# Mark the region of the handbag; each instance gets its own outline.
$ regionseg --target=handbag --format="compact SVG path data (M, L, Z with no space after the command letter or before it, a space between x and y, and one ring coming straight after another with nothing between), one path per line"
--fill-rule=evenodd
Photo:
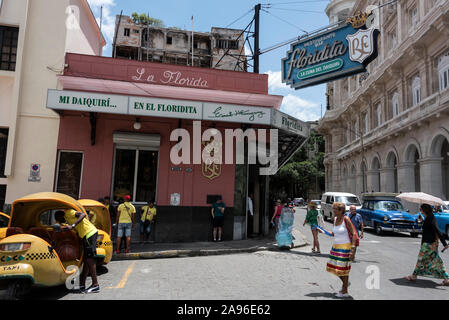
M347 219L343 219L345 223L351 243L353 242L353 234L351 233L349 228L348 227L348 223ZM355 246L359 246L359 237L357 231L356 233L356 242ZM355 229L354 225L353 225L351 220L349 220L349 222L352 226L353 229L355 230Z
M147 217L149 209L148 207L145 214L144 226L145 230L151 223L151 221L147 220Z

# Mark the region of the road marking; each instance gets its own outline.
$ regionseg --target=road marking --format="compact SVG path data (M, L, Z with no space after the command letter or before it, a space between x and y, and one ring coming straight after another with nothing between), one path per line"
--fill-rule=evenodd
M110 288L115 288L113 289L123 288L125 285L129 276L132 272L136 261L134 261L128 268L125 273L123 277L119 283L114 287L107 287Z
M377 244L382 242L374 240L365 241L363 240L359 242L364 243L374 243Z

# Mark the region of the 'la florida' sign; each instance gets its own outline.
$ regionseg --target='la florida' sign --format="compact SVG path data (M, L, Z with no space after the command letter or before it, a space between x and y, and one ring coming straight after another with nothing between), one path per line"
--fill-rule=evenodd
M374 27L366 28L365 23L368 15L359 13L359 15L350 19L352 24L346 23L344 25L297 42L292 44L286 58L282 59L282 82L289 84L293 88L298 89L327 82L359 73L366 72L366 65L377 56L377 39L378 32Z

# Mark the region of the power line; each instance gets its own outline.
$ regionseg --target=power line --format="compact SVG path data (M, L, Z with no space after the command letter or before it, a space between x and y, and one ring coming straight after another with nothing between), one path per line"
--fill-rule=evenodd
M304 10L296 9L279 8L271 8L272 10L276 10L293 11L297 12L314 13L325 14L325 12L321 11Z
M263 5L275 6L279 5L292 4L300 4L309 3L326 2L331 2L328 0L312 0L314 1L309 0L307 1L295 1L291 2L275 3L266 3Z
M240 17L235 20L231 23L224 28L228 28L230 26L243 18L251 12L254 10L252 9L250 9L250 10Z
M303 29L291 23L290 22L279 17L264 9L261 10L263 11L282 21L298 29L303 32L307 33L308 32Z

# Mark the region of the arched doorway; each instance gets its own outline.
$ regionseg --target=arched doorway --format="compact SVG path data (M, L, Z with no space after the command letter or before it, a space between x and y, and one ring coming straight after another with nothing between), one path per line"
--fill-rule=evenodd
M386 184L385 188L386 188L385 192L391 192L398 193L398 184L397 163L398 163L396 155L392 150L388 155L387 157L385 169Z
M378 157L377 156L372 160L371 173L370 171L371 177L371 182L369 186L369 191L378 192L382 191L381 190L380 170L380 161Z
M363 193L368 192L367 175L367 166L365 161L363 159L361 166L361 182L360 187L361 185L361 193Z
M412 144L407 147L405 155L404 169L405 179L407 183L405 187L403 187L401 191L409 191L420 192L421 190L420 165L419 161L420 157L420 154L416 145Z
M442 135L437 135L433 140L431 146L431 153L430 151L431 160L435 160L431 163L432 167L430 173L433 177L432 181L434 186L432 190L435 196L443 197L445 201L449 199L449 143L447 138Z
M347 168L345 167L343 168L342 185L342 192L347 192L348 188L348 177Z
M350 187L350 193L356 194L356 168L354 164L351 166L351 170Z

